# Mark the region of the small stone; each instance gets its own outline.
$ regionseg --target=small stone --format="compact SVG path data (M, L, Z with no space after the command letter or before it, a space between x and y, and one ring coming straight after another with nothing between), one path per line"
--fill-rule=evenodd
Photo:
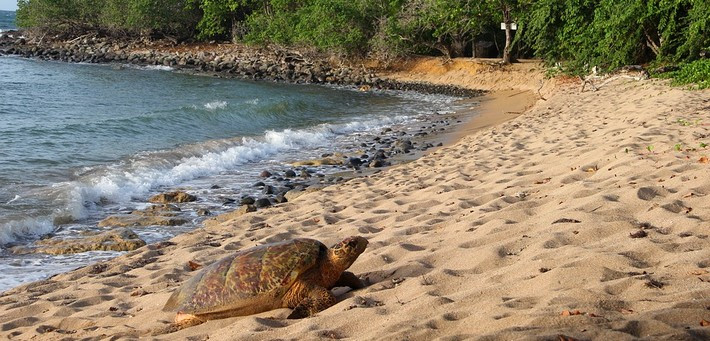
M177 203L192 202L197 200L197 197L182 191L175 191L173 192L162 193L149 198L148 201L152 203L163 203L161 204L170 203Z
M255 199L253 197L247 196L245 197L243 197L240 202L240 205L251 205L255 203Z
M257 200L256 201L254 206L257 208L263 208L271 206L271 203L269 199L267 198L261 198Z
M258 175L263 178L267 178L272 176L272 173L266 170L264 170Z
M207 216L211 214L211 212L207 209L203 208L196 210L196 214L199 216Z
M291 170L288 170L284 172L284 176L291 178L292 177L296 177L296 175L295 171Z

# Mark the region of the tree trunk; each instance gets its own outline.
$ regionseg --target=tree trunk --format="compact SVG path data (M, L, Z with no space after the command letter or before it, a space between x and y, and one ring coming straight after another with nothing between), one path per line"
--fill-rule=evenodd
M505 46L503 50L503 64L511 64L512 34L510 14L510 9L508 6L504 6L502 10L503 12L503 19L505 27L505 36L506 34Z
M453 37L451 44L449 48L449 54L451 58L461 57L464 56L464 53L466 45L464 39L460 39L457 37Z

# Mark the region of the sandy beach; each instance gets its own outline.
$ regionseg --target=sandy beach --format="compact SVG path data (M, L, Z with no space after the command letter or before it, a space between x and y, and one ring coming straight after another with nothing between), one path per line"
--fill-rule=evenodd
M492 90L479 109L482 115L462 129L458 141L404 164L300 196L292 202L246 214L175 237L168 242L148 245L111 260L0 293L0 336L15 340L185 339L194 340L293 340L342 339L365 340L636 340L710 340L710 162L710 92L672 88L663 80L634 80L632 75L598 82L598 91L582 90L579 81L545 78L542 66L532 62L502 68L459 59L444 65L436 58L413 61L389 77ZM236 250L297 237L315 238L329 246L353 234L369 239L369 246L350 269L370 285L357 291L335 290L339 303L313 317L287 321L288 308L213 321L165 334L175 315L161 310L171 293L194 274L187 263L209 264Z

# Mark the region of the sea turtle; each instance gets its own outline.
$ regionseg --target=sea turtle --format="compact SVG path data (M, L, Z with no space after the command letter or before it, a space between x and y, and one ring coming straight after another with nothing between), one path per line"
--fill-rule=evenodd
M366 248L368 242L364 237L352 236L336 244L330 249L317 240L301 238L263 245L237 252L206 267L183 284L168 300L163 309L165 311L177 311L175 322L177 326L184 327L201 323L206 320L247 315L285 307L294 308L288 318L301 318L313 315L335 304L336 299L329 289L338 286L347 286L355 289L364 287L363 282L351 272L345 271Z

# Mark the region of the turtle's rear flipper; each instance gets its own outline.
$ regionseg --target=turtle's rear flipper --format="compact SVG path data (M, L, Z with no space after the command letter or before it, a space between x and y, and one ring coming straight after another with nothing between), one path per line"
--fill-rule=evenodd
M335 304L337 300L333 294L328 290L322 287L316 286L310 286L308 289L307 296L294 307L293 312L286 318L291 319L297 319L311 316Z

